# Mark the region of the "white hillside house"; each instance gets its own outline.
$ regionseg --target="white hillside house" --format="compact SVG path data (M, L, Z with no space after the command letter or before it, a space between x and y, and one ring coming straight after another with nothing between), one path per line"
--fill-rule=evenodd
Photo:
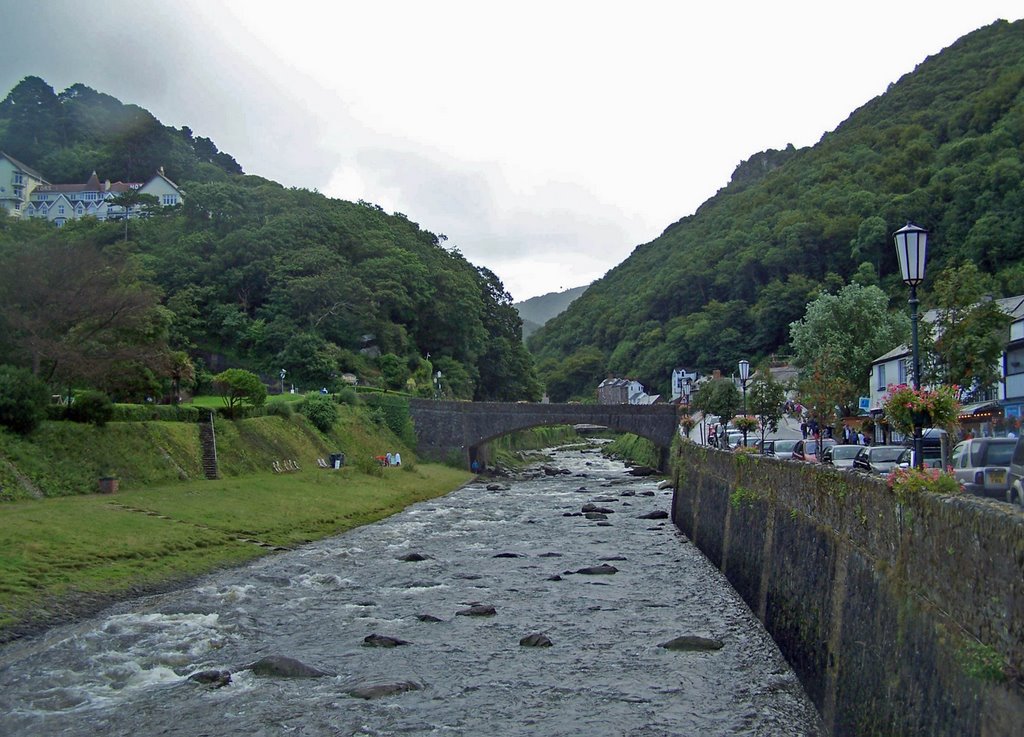
M11 216L20 217L28 203L31 193L39 186L48 184L42 175L7 154L0 152L0 208Z
M50 184L37 173L5 154L0 154L0 189L10 182L5 191L0 191L0 204L11 216L44 219L61 228L67 221L92 216L100 220L116 220L141 216L140 208L119 206L112 201L119 195L129 192L153 195L163 208L183 204L183 193L175 183L166 177L162 168L145 183L100 181L95 171L85 183Z

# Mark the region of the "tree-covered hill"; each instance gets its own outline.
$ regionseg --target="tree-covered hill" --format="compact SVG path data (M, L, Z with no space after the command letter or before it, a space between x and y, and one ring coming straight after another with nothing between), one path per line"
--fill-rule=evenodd
M162 165L172 180L176 182L222 180L229 174L242 174L242 169L231 156L220 151L210 139L196 136L186 127L178 129L162 125L151 113L135 105L126 105L113 97L96 91L82 84L75 84L59 94L41 78L30 76L18 83L0 103L0 149L39 171L52 183L85 182L94 170L104 179L145 183Z
M77 84L58 96L41 80L27 77L0 104L0 148L54 181L84 181L93 169L112 179L145 180L162 164L185 192L184 206L160 209L147 219L116 223L84 218L57 229L44 221L0 217L0 364L24 365L63 390L71 386L96 386L123 400L162 394L188 374L182 357L221 356L230 364L277 377L283 368L289 381L307 389L338 385L343 372L383 386L461 398L508 400L539 398L541 393L531 357L522 341L522 322L500 280L401 213L387 214L377 205L341 201L246 174L208 140L162 126L150 113Z
M972 261L997 277L1005 293L1024 293L1024 22L998 22L968 35L924 62L809 148L764 152L739 165L730 183L691 215L668 227L660 237L640 247L528 340L553 399L589 395L606 372L628 375L664 391L672 367L730 370L741 358L755 359L787 350L789 323L802 317L810 297L852 282L881 285L897 303L907 297L899 279L891 233L909 221L931 230L929 275L957 262Z

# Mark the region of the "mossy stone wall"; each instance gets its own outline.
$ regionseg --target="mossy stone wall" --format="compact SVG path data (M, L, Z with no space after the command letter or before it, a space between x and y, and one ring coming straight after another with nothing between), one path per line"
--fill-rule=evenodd
M683 442L675 449L673 520L724 574L766 626L792 665L833 735L993 736L1014 734L1024 719L1024 512L986 499L919 494L900 499L879 479L804 464L726 453Z

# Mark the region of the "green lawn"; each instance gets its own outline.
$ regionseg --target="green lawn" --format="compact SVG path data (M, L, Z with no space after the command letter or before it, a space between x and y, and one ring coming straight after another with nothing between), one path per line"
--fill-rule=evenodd
M194 576L222 566L241 563L269 552L256 542L288 548L387 517L410 504L447 493L469 480L469 473L439 465L419 465L390 470L382 477L361 474L349 467L336 472L313 469L282 475L261 474L217 480L170 484L119 492L113 495L87 495L8 503L0 506L0 631L26 619L46 616L40 608L71 593L112 594Z

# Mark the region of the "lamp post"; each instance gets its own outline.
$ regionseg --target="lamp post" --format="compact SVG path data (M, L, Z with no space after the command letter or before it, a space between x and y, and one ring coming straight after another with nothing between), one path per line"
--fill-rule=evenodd
M743 407L743 411L744 419L746 416L746 384L749 377L749 373L750 365L748 360L739 360L739 374L741 383ZM745 424L742 433L743 431L743 444L745 448L747 445L747 432Z
M919 391L921 387L920 378L920 366L918 332L918 311L917 286L923 282L924 278L927 253L927 231L908 222L904 227L895 232L894 239L901 272L902 281L910 288L909 304L911 309L912 367L914 389ZM919 470L923 469L923 418L915 415L913 419L913 435L915 463Z

